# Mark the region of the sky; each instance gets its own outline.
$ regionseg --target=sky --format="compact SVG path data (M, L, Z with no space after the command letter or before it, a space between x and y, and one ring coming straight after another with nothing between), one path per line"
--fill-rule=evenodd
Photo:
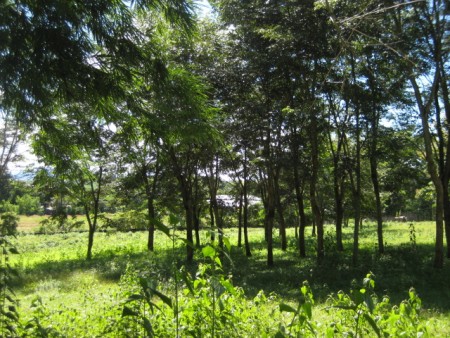
M202 17L209 16L212 14L212 8L207 0L199 0L198 3L198 7L200 12L200 16Z

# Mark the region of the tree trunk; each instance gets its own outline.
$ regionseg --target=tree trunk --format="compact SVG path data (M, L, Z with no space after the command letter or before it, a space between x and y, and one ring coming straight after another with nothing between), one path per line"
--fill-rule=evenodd
M322 213L319 201L317 194L317 187L319 164L319 151L318 142L317 119L316 112L312 110L311 116L310 131L311 153L311 168L310 191L310 201L314 220L313 227L313 233L314 231L314 223L317 228L317 259L320 264L324 257L324 233Z
M269 182L268 185L268 200L265 221L266 225L267 247L267 265L270 267L274 265L273 256L273 226L275 214L275 205L273 187L273 183Z
M193 205L191 198L187 192L182 195L187 195L183 197L184 203L186 223L186 234L187 245L186 247L187 259L188 263L193 261L194 253L193 228L194 228L193 215L193 210L192 203Z
M248 186L247 180L246 165L244 165L244 170L243 191L243 224L244 238L244 242L246 254L247 257L250 257L252 255L251 252L249 240L248 235L248 199L247 184Z
M155 222L156 214L154 204L154 196L156 189L157 182L157 178L159 174L159 166L157 165L155 170L155 174L152 182L151 183L147 173L148 168L146 164L142 164L142 176L144 181L147 204L148 229L148 235L147 248L150 252L154 250L154 244Z
M92 258L92 250L94 241L94 237L95 229L94 229L91 227L89 227L88 240L87 258L87 260L91 260Z
M283 214L283 210L281 202L280 190L279 185L279 169L277 169L277 173L274 179L274 190L275 206L278 214L279 226L279 234L281 238L281 249L284 251L288 250L287 249L286 226Z
M444 249L443 245L444 229L443 219L444 205L444 191L442 183L439 176L434 157L432 141L432 137L428 120L429 116L432 99L436 93L439 76L436 72L429 100L425 104L424 102L418 85L414 77L410 76L409 80L414 90L415 95L420 114L423 130L423 136L425 148L425 154L428 171L435 188L436 196L436 216L435 251L434 262L433 264L435 268L443 268L444 262Z
M147 197L147 201L148 221L148 236L147 249L150 251L154 251L154 241L155 223L154 225L155 217L155 210L154 206L153 199L152 197Z
M210 203L209 207L210 219L211 219L210 226L211 229L210 238L213 243L215 240L215 222L214 213L211 201Z
M198 249L201 245L200 236L200 218L201 208L199 207L193 206L193 220L195 236L195 244Z
M445 234L447 246L447 258L450 258L450 204L449 191L450 169L450 139L448 136L445 146L445 152L442 148L442 154L439 155L442 157L442 164L441 179L443 187L443 200L444 210L445 230ZM447 135L450 135L450 127L449 123L450 119L450 96L447 81L447 75L444 67L443 66L443 62L441 59L440 66L440 85L442 92L442 96L441 98L444 104L444 108L446 119L445 127ZM439 106L439 98L437 94L435 100L437 109ZM444 139L442 136L442 146L444 149ZM440 114L440 109L438 109L437 114Z
M238 222L238 247L241 248L242 246L242 233L243 215L243 194L241 191L239 199L238 216L239 217Z
M93 199L94 204L93 207L93 220L90 214L89 205L85 204L84 208L89 227L88 240L87 260L92 260L92 251L94 239L94 234L96 230L98 218L99 206L100 197L102 185L103 172L103 168L104 167L100 166L99 171L97 178L97 188L94 187L94 183L93 179L90 179L90 193Z
M295 189L299 219L299 230L298 243L299 253L301 257L306 257L305 234L306 222L306 218L304 210L304 202L303 189L301 186L300 179L297 165L294 168L294 177Z

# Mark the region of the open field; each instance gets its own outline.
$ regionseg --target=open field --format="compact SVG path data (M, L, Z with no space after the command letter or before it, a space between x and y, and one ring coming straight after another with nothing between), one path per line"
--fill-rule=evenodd
M351 228L344 229L346 252L338 253L333 246L333 226L326 227L326 259L319 267L314 257L315 239L308 234L308 257L303 259L298 257L293 229L289 229L290 242L287 252L275 249L275 268L266 268L265 245L262 229L250 229L252 257L246 258L241 248L236 247L237 239L236 230L227 229L226 234L232 245L230 260L224 259L224 276L230 276L234 285L242 288L246 299L253 302L263 291L268 300L259 304L256 317L273 328L269 335L277 333L278 306L281 302L296 305L301 297L299 289L304 280L308 280L316 301L313 319L323 323L329 321L327 297L341 290L349 292L353 280L360 282L370 270L375 276L375 292L380 296L389 295L392 304L398 304L408 297L409 288L414 287L422 300L421 318L428 326L428 333L432 336L450 336L450 267L448 262L443 270L434 270L431 266L433 255L433 223L416 223L412 226L404 223L390 223L385 226L386 253L380 256L375 253L376 234L374 224L369 224L361 230L361 256L358 266L351 265ZM125 301L134 287L126 281L130 274L135 270L158 282L162 291L174 297L174 273L184 264L185 249L181 241L171 239L161 233L157 233L155 253L146 252L146 232L131 233L96 233L92 261L85 261L87 233L73 233L49 235L19 235L15 242L20 254L12 257L12 264L19 269L20 276L17 280L15 290L20 301L21 318L25 322L38 316L43 327L49 326L67 336L79 336L81 332L90 332L85 336L113 336L118 333L113 330L121 316ZM199 270L198 262L185 266L194 276ZM208 233L202 232L202 243L208 242ZM201 254L197 252L196 261L203 261ZM32 220L28 220L23 224L32 224Z

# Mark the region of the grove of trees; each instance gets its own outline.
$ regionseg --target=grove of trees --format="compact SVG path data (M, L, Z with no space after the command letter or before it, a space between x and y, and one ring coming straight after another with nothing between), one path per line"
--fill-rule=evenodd
M434 267L441 268L450 256L450 98L449 94L450 2L442 0L270 0L210 0L214 13L208 17L199 16L195 0L84 1L80 0L18 1L2 0L0 4L0 109L1 115L0 194L2 213L10 204L58 201L79 209L86 217L89 229L87 258L91 259L94 237L104 210L108 213L134 211L145 213L143 225L148 231L148 250L154 250L154 230L167 230L163 224L169 215L182 216L186 237L186 260L191 261L200 244L199 227L211 227L221 246L224 226L239 227L239 245L244 245L247 256L251 255L247 229L251 226L264 226L268 266L274 265L273 235L279 235L282 249L287 250L286 227L295 227L299 256L304 257L308 225L317 239L316 255L319 263L328 256L324 245L324 223L334 223L336 250L343 251L342 227L353 226L353 263L358 261L359 231L364 219L371 218L377 222L377 252L384 253L383 226L387 219L405 214L410 220L435 219L435 242ZM43 166L33 174L32 186L19 189L8 171L20 138L27 138ZM233 196L237 206L230 211L221 206L221 195ZM256 195L261 200L260 213L253 204Z

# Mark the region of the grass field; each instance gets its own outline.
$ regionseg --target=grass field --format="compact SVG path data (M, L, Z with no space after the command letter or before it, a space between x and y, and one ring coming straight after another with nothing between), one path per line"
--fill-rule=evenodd
M300 258L297 253L293 229L289 229L289 246L286 252L281 251L276 241L274 254L275 266L269 269L266 265L266 252L262 229L250 229L252 257L246 257L241 248L236 247L238 233L233 229L227 229L226 234L233 246L230 253L231 261L224 259L224 275L230 277L234 285L241 287L247 300L254 301L263 291L267 298L263 305L259 303L256 317L275 328L268 335L275 334L277 329L276 312L280 303L297 304L300 298L300 286L307 279L315 296L314 319L325 324L328 320L327 301L330 294L335 294L340 290L349 291L354 280L360 282L370 270L375 276L375 291L379 296L388 295L394 305L408 298L408 289L414 286L422 300L421 319L427 324L430 336L450 337L450 268L448 262L443 270L432 269L434 229L430 222L410 225L403 223L388 223L385 227L386 254L380 255L375 252L376 234L374 224L368 224L361 230L361 256L357 266L351 265L351 228L344 229L345 253L337 252L334 248L334 234L332 225L326 227L326 259L318 266L314 256L315 238L307 235L308 258ZM155 253L146 252L146 233L98 233L95 238L93 255L94 259L86 262L87 233L73 233L46 235L35 235L32 230L39 221L39 217L21 217L19 230L24 232L16 239L16 245L21 254L13 256L12 263L20 272L15 289L20 305L21 321L26 322L38 316L43 327L50 327L68 337L80 336L83 332L88 336L113 336L118 333L112 329L121 315L125 300L131 291L124 279L127 270L135 270L158 282L162 291L173 296L174 271L184 265L194 276L198 271L199 263L184 264L185 247L182 241L174 241L161 233L157 233ZM208 242L208 232L202 232L202 243ZM196 253L196 262L202 261L201 253Z

